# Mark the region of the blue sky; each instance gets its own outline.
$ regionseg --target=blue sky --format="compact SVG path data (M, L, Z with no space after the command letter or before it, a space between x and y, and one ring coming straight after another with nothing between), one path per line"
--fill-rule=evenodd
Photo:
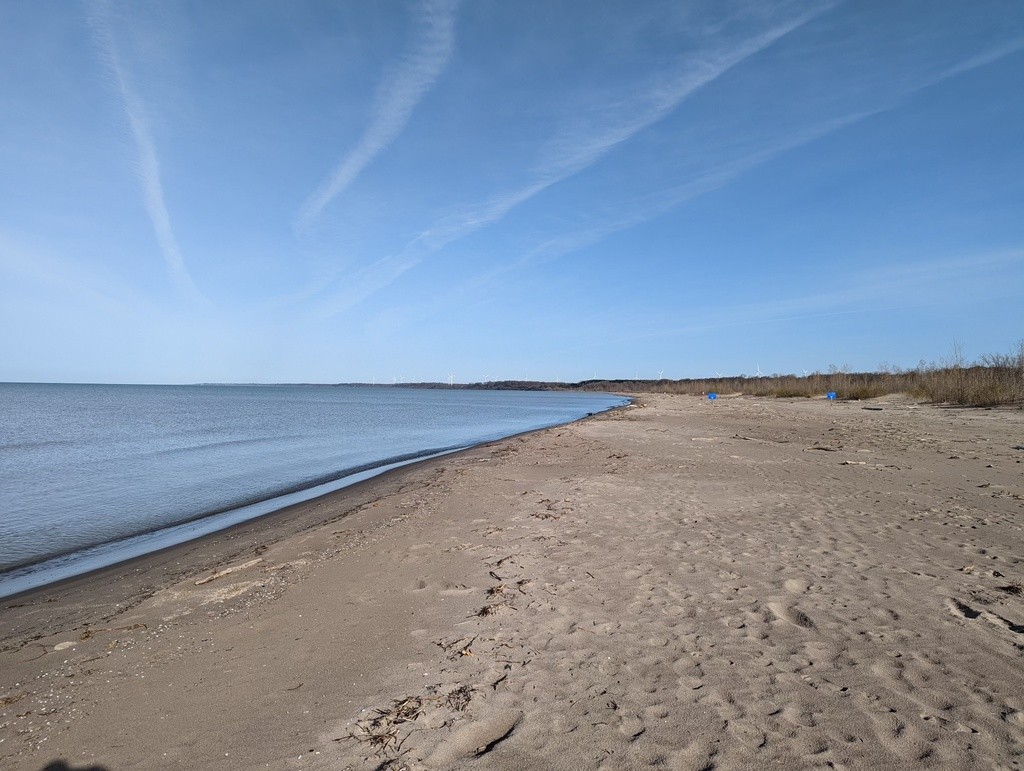
M7 0L0 7L0 380L110 382L313 382L523 378L666 377L900 366L948 356L955 338L969 357L1010 350L1024 335L1024 8L1020 1L590 2L451 0L356 2L83 2Z

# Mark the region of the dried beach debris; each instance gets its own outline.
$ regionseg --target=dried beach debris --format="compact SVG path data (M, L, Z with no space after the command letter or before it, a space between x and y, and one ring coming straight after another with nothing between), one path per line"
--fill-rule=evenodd
M202 585L234 572L245 569L263 561L262 558L257 558L241 564L222 569L202 578L198 579L194 582L196 586Z
M459 685L446 694L443 701L443 705L450 710L457 712L461 712L465 710L472 698L472 688L466 685Z
M29 692L24 691L17 693L4 696L0 696L0 707L5 707L13 704L28 696Z
M479 638L475 634L472 638L463 638L453 641L440 640L435 642L446 654L449 660L455 661L462 656L473 655L471 648L472 644Z
M401 699L394 700L388 709L375 709L373 717L357 722L358 732L334 740L353 739L370 746L377 757L386 760L398 759L403 753L402 747L408 734L399 739L399 726L413 722L424 713L424 697L409 696Z

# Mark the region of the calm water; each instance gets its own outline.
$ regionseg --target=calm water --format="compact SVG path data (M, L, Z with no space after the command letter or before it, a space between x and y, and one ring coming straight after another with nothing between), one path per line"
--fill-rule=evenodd
M621 397L598 394L442 390L309 386L143 386L0 384L0 572L0 597L192 538L372 475L398 464L524 431L565 422L624 403Z

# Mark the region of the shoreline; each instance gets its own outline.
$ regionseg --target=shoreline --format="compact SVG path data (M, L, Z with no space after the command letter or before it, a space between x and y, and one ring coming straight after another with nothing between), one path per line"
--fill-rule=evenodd
M694 397L646 396L629 407L406 467L270 517L0 605L0 763L34 770L56 759L108 767L375 768L391 759L410 768L685 768L814 767L987 768L1024 762L1024 595L1024 536L1019 438L1024 416L1002 412L935 409L892 398L868 405L737 398L713 406Z
M626 404L607 408L567 422L531 428L505 436L468 445L430 449L363 464L348 470L341 476L292 487L271 497L248 501L241 504L197 515L169 525L69 552L55 554L38 561L14 566L0 573L0 603L20 598L33 592L46 590L107 569L130 564L179 546L212 537L267 517L286 514L295 508L343 492L352 487L402 469L518 437L567 425L630 406L635 399L621 394L612 394L631 400ZM29 583L38 572L45 574L59 573L60 577L10 592L4 588L4 582ZM132 548L137 543L167 541L169 536L170 542L155 548ZM172 533L197 528L199 533L175 540ZM81 570L73 567L80 562L101 564ZM103 553L117 555L127 552L126 556L103 557ZM245 513L264 509L259 513Z
M178 546L201 540L264 518L286 512L296 506L341 492L353 486L399 469L465 451L479 445L447 449L436 452L427 452L413 459L377 465L369 469L353 472L333 480L238 506L199 515L168 526L142 532L120 539L93 545L80 550L54 555L39 562L16 566L0 574L0 601L16 598L28 592L45 589L105 569L127 564ZM66 560L87 561L94 552L132 550L132 544L138 541L152 539L159 541L164 536L191 527L197 527L204 532L136 553L38 585L3 595L2 581L11 575L26 572L30 577L36 569L46 572L48 565ZM269 507L262 513L245 515L245 511ZM281 502L297 496L298 500L287 503ZM242 518L232 521L238 514L243 514ZM317 492L318 488L333 488ZM302 497L304 493L311 493L310 497ZM58 563L54 569L61 570Z

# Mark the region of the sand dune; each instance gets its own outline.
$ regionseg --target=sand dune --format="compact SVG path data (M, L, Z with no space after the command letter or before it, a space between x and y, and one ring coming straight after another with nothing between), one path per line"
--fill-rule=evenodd
M1024 468L1024 415L1019 411L948 410L891 398L870 404L721 398L714 404L688 397L647 397L637 406L565 427L521 437L420 466L237 531L4 605L0 682L0 761L8 768L37 768L56 758L117 768L679 768L1020 768L1024 763Z

